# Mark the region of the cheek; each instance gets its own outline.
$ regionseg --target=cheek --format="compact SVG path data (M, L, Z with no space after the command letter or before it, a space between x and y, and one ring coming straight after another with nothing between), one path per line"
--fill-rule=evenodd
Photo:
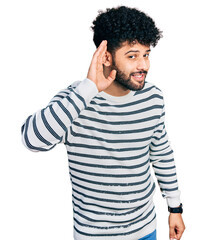
M122 63L116 64L116 65L120 72L121 71L123 74L128 75L131 73L131 72L133 68L132 68L131 64L129 64L125 62L120 62Z
M135 71L135 64L129 63L125 63L124 67L123 65L123 70L125 74L129 75L133 72Z
M125 74L126 77L129 77L130 74L136 71L136 63L132 61L122 61L120 62L121 61L117 62L116 61L116 65L120 71L124 74Z
M150 67L150 61L148 59L147 64L147 69L151 68Z

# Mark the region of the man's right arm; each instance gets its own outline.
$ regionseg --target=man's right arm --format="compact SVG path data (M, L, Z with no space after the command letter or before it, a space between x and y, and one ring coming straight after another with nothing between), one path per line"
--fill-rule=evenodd
M22 137L22 141L26 148L32 151L47 151L53 148L57 144L65 141L65 135L68 129L72 124L72 123L79 115L82 110L85 109L92 99L98 92L97 86L94 82L87 78L82 81L75 87L71 84L68 88L61 91L56 95L52 99L46 108L40 110L35 113L27 118L23 124L21 130Z
M112 70L107 78L104 76L103 69L103 65L105 62L105 56L107 49L107 41L103 41L96 50L94 54L88 71L87 78L78 84L74 84L64 91L64 95L59 95L53 98L58 98L58 100L51 100L47 107L28 117L24 123L21 129L22 135L22 142L29 150L34 151L47 151L53 148L57 143L64 142L66 134L73 121L77 118L82 110L85 109L92 99L97 93L102 91L108 87L115 79L116 74L116 70Z

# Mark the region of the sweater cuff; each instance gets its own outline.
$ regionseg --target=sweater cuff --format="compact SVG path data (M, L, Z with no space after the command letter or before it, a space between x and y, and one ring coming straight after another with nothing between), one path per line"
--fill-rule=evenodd
M172 208L175 208L180 206L181 201L179 197L173 198L168 198L170 197L166 198L167 202L167 205Z
M92 98L98 94L98 92L99 92L97 87L95 83L89 79L87 78L85 79L79 83L77 87L75 88L75 92L76 92L85 99L86 102L90 102Z

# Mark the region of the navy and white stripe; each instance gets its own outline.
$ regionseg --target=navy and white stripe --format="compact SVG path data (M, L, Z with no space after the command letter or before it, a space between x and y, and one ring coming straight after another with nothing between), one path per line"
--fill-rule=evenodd
M50 102L47 107L35 113L27 118L22 127L22 140L25 146L32 151L47 151L53 148L57 143L64 143L67 150L72 188L74 219L74 240L133 240L143 237L156 229L156 217L153 197L155 190L155 183L151 175L151 166L152 166L163 196L167 201L169 206L174 207L180 204L180 193L178 185L174 157L168 139L164 123L165 112L162 92L155 86L147 82L142 90L136 91L130 91L127 95L119 97L112 96L103 92L98 93L96 85L89 78L82 81L76 81L67 88L59 92Z

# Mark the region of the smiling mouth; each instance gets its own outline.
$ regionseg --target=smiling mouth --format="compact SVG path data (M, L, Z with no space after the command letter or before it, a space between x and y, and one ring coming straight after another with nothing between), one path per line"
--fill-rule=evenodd
M137 72L139 73L135 73L131 74L132 78L137 81L141 81L145 79L146 73L144 72Z

